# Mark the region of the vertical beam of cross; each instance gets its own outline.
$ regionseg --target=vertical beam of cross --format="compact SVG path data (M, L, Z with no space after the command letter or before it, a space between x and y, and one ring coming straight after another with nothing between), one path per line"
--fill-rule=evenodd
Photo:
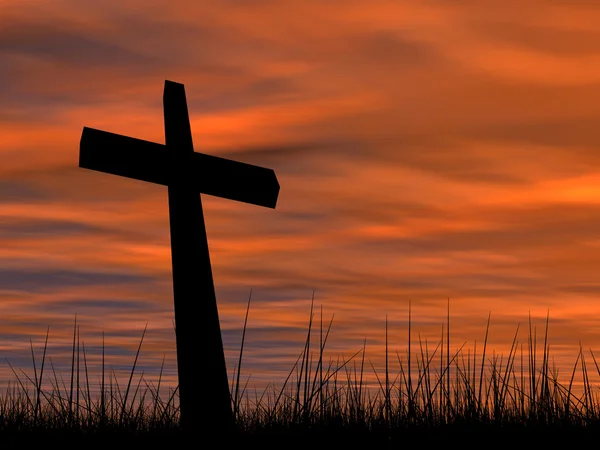
M189 184L189 177L183 176L169 184L168 189L175 319L180 402L181 424L184 429L190 429L196 424L202 423L212 430L230 426L233 422L227 374L206 232L200 195ZM175 159L181 157L182 167L188 168L185 157L194 152L192 137L184 86L177 83L166 83L163 98L166 146L176 152Z
M151 142L85 127L81 136L79 162L80 167L167 186L168 193L172 259L172 267L181 425L184 430L216 433L226 431L234 423L207 238L200 195L203 193L275 209L280 186L273 170L194 152L184 85L166 80L163 97L166 145Z

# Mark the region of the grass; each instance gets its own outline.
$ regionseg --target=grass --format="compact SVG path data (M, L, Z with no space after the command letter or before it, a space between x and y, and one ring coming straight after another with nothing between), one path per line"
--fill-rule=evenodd
M422 339L412 340L410 309L406 355L388 352L387 319L385 368L378 370L366 355L366 344L348 359L325 359L325 350L333 323L314 325L314 299L311 305L306 337L298 358L280 387L270 384L263 392L250 391L247 383L241 383L245 334L250 306L249 298L238 359L231 377L232 408L237 429L227 437L247 445L257 443L265 447L291 446L320 448L341 447L395 448L410 439L443 439L447 445L448 434L466 436L494 436L498 439L515 434L551 436L555 432L571 432L580 437L600 430L600 405L597 388L590 380L588 369L600 375L600 366L592 350L588 359L582 347L566 380L560 380L556 369L552 367L548 341L548 319L543 336L539 341L530 319L527 343L520 345L515 334L508 356L488 350L489 316L481 352L450 348L450 317L443 326L439 341L432 344ZM171 389L165 398L161 397L162 366L156 386L135 373L146 330L142 334L126 385L120 385L114 373L105 371L104 346L97 396L92 395L85 346L80 344L79 329L75 321L72 345L71 370L66 380L57 374L47 354L48 333L41 353L37 359L31 342L32 374L11 367L14 376L4 394L0 394L0 434L3 438L28 439L111 440L156 443L161 439L173 445L180 437L177 388ZM365 381L370 371L376 377L375 389ZM389 371L392 357L400 368L396 374ZM577 378L581 381L581 393L576 393L573 387Z

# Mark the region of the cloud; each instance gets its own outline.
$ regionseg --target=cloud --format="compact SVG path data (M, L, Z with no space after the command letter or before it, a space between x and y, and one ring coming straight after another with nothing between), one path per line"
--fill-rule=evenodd
M149 56L135 52L91 34L89 29L85 30L63 21L52 23L35 18L24 21L18 21L14 19L6 22L0 33L0 52L10 55L16 55L20 57L52 62L59 65L68 70L71 66L83 64L91 71L108 66L129 66L138 70L142 70L148 66L156 64L157 60Z
M41 306L43 310L51 311L70 312L78 311L79 314L87 315L92 314L99 314L116 311L126 311L147 312L157 307L148 301L129 299L122 299L108 298L104 299L82 298L80 299L73 299L58 301L44 302Z
M24 180L14 180L4 179L0 181L0 202L19 202L23 201L27 202L32 201L37 201L48 200L52 197L42 189L36 187Z
M4 268L0 273L0 284L3 290L11 290L31 292L40 292L59 289L66 287L77 287L84 286L88 287L105 285L132 284L130 283L142 284L151 282L154 278L140 275L129 275L121 273L109 273L80 270L37 268L31 267L18 269Z
M109 91L105 92L97 87L107 82L100 80L117 71L123 71L132 75L136 72L140 77L162 64L160 58L127 48L99 30L59 18L45 19L30 16L14 16L3 19L4 26L0 31L0 54L4 62L0 71L0 97L3 103L4 114L8 119L32 114L50 116L54 110L77 106L92 101L101 101L104 97L117 94Z
M102 231L99 227L90 226L85 224L75 222L55 220L40 220L32 221L9 218L2 221L2 237L9 239L25 239L37 237L45 237L49 238L58 237L65 237L71 235L80 235L86 233Z
M75 153L70 165L55 164L48 167L28 169L28 168L12 171L4 176L8 189L0 194L7 195L6 202L17 202L28 203L37 200L32 196L20 196L18 192L35 192L42 193L44 200L48 202L60 202L64 204L80 204L83 209L85 204L92 208L99 202L124 203L134 201L140 201L149 196L155 196L162 191L166 199L167 193L165 187L129 179L78 167L78 154Z
M485 126L478 130L474 130L473 136L504 142L507 147L515 143L551 146L568 149L569 155L564 155L574 160L585 158L585 163L596 163L598 158L594 148L600 145L600 135L597 131L597 124L600 119L600 111L579 117L531 121L520 123L501 124ZM594 87L586 90L588 95L596 91ZM584 95L582 90L579 95Z
M590 29L569 29L556 23L552 25L547 23L531 23L527 24L505 20L491 20L481 23L473 22L473 27L482 34L486 35L489 41L499 44L511 45L516 47L527 48L533 51L563 57L591 56L600 52L600 33Z
M599 338L590 319L600 307L594 301L598 239L597 125L600 119L595 49L598 18L592 7L531 2L526 5L432 2L347 2L344 8L323 1L226 3L220 6L184 1L82 2L59 0L43 3L11 2L0 33L0 121L2 125L0 182L1 254L5 267L0 276L5 344L29 360L27 333L42 333L49 322L67 334L56 350L68 355L72 310L81 308L80 324L94 334L103 328L115 338L107 347L125 368L147 319L156 334L148 333L149 359L158 364L166 351L173 372L172 295L167 196L165 188L77 168L78 143L83 125L163 143L162 91L165 78L185 83L196 150L274 169L282 186L276 210L202 196L220 313L229 362L234 363L250 287L253 291L248 344L249 368L259 381L287 373L304 342L311 294L335 315L333 351L352 351L368 337L367 355L381 361L385 314L399 337L411 300L416 323L430 339L438 339L448 296L451 300L453 342L482 337L489 310L499 352L511 344L516 322L544 316L549 306L557 315L557 342L567 348L579 333L597 343Z

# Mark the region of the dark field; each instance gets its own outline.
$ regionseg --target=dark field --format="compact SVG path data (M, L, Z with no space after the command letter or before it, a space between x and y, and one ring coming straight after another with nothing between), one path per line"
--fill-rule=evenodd
M594 353L589 363L582 350L566 382L560 382L550 363L551 359L547 343L547 322L544 337L536 337L530 328L525 352L515 339L508 355L496 355L487 348L487 332L480 354L464 354L460 350L451 352L447 345L451 336L444 336L434 345L409 341L407 354L400 359L400 373L390 373L387 368L380 373L370 366L363 349L345 361L325 362L324 353L331 326L314 330L311 318L302 351L282 386L250 394L240 382L239 369L234 372L231 380L232 406L236 426L226 431L206 429L201 425L185 435L179 427L178 391L173 389L166 399L160 396L160 381L155 385L136 375L137 356L132 365L128 383L123 387L104 370L104 359L97 396L92 394L85 353L80 352L74 330L71 372L66 376L57 375L53 366L48 367L46 348L34 363L33 374L12 368L15 378L5 393L0 396L0 448L31 448L50 445L65 447L101 447L134 448L164 446L170 448L299 448L305 449L403 448L407 445L477 447L558 445L562 442L572 445L584 444L600 435L600 404L597 393L598 387L589 381L588 368L600 374ZM365 382L366 371L373 369L379 388L369 390ZM576 373L584 386L580 394L572 390ZM242 368L243 340L237 366ZM211 407L199 405L208 415ZM143 342L143 335L138 350L138 356Z

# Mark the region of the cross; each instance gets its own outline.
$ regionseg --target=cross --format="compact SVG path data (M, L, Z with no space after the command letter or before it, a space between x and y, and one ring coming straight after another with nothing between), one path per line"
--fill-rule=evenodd
M87 127L83 128L80 143L79 167L168 186L176 344L180 405L180 420L183 431L204 428L211 431L225 431L234 423L233 415L206 232L201 201L201 193L271 208L275 208L280 187L273 170L209 155L194 152L184 85L166 79L164 87L163 103L166 145L133 138Z

